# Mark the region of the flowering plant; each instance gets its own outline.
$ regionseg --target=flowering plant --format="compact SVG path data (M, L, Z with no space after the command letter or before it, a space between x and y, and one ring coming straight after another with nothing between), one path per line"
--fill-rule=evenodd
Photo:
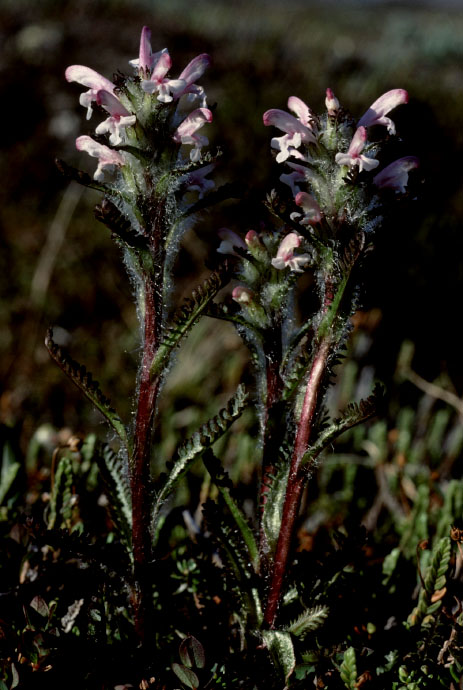
M320 679L329 658L346 688L359 687L354 646L334 650L313 636L309 655L301 646L335 614L333 585L339 573L321 584L324 575L301 577L294 541L303 495L326 448L342 433L375 415L382 396L378 386L367 399L350 403L341 415L331 420L326 407L327 393L352 328L352 318L362 300L364 267L382 221L383 206L407 194L409 175L419 164L411 155L384 165L381 139L371 135L374 126L387 138L396 134L391 112L408 101L406 90L392 89L377 99L357 122L341 105L331 89L326 89L325 112L318 116L297 96L288 98L288 111L272 108L263 115L263 124L281 131L270 143L278 165L284 165L280 188L269 193L265 203L270 218L257 229L219 229L217 251L220 260L217 269L181 305L171 308L171 271L184 229L199 217L200 209L220 198L212 179L217 157L208 152L207 126L214 118L200 80L211 61L205 53L194 58L175 79L168 76L173 62L166 48L153 53L148 27L143 27L138 58L131 61L134 74L109 80L88 67L73 65L66 70L66 79L87 89L79 98L90 120L95 110L104 117L91 136L78 136L75 147L98 160L93 177L59 162L63 174L104 193L96 212L123 251L125 264L133 282L141 335L141 351L134 400L134 423L124 423L92 377L54 342L51 330L46 342L50 355L106 418L117 439L117 449L106 444L73 445L69 452L95 460L106 483L114 535L123 550L118 576L127 599L125 607L107 594L100 611L78 598L62 626L67 635L83 607L88 607L89 635L105 635L122 609L114 639L124 642L124 625L134 631L135 649L129 676L143 687L166 687L166 676L186 688L227 687L241 677L240 687L257 687L265 667L269 688L298 687L313 673ZM171 459L165 458L166 475L152 477L153 435L159 416L159 398L177 347L204 315L233 323L251 352L256 382L247 388L241 383L227 405L176 449ZM259 424L257 447L261 455L260 486L249 511L244 511L214 446L248 407L254 408ZM179 482L200 458L215 490L215 500L204 502L202 518L183 513L189 545L179 547L172 535L170 502ZM57 463L48 526L72 530L72 512L68 498L76 469L65 453ZM198 613L194 632L207 638L206 646L191 634L189 618L181 630L164 595L165 561L176 551L176 570L166 580L183 580L175 592L190 596ZM410 630L433 612L435 590L442 590L451 551L443 540L433 553L432 572L408 624ZM414 678L396 656L386 661L402 683ZM309 283L310 299L298 320L300 277ZM173 660L172 646L180 634L179 663ZM197 558L183 558L186 548L202 550ZM206 663L207 645L222 652ZM220 632L225 641L214 640L214 631Z

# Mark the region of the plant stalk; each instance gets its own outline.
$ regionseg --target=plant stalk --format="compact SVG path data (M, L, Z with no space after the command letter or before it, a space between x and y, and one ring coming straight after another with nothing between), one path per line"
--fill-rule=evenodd
M150 367L157 349L157 315L156 292L154 282L150 276L145 276L144 285L145 304L143 353L139 378L139 387L134 439L134 448L131 465L132 521L132 543L134 562L134 602L135 628L141 643L145 642L152 615L152 605L150 591L149 567L152 557L152 547L150 531L150 511L151 507L150 496L150 464L153 429L157 395L159 387L159 378L150 377Z
M305 476L301 471L301 461L310 439L320 386L322 381L330 349L331 343L329 336L325 336L320 343L314 358L309 375L293 451L282 517L282 522L276 549L274 565L264 617L264 622L270 629L274 627L279 605L295 523L298 515L302 494L305 483Z

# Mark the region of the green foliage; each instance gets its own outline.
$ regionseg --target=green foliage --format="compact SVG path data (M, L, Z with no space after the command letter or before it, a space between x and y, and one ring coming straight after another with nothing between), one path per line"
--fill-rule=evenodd
M425 575L422 589L421 589L417 606L409 617L408 621L411 626L420 625L428 625L432 620L432 615L442 606L442 599L445 594L446 576L451 554L451 542L449 537L442 537L435 545L432 552L431 561Z
M340 675L345 687L351 690L355 690L356 687L357 675L356 656L354 647L349 647L344 653L343 660L340 669Z
M161 343L153 360L150 368L150 372L152 377L158 376L163 370L173 349L178 346L181 340L189 331L201 315L205 312L211 301L227 281L228 283L229 273L228 269L225 264L221 270L213 273L206 279L202 285L197 287L193 292L191 297L186 299L181 307L170 322L163 335Z
M45 343L50 355L62 370L96 407L101 412L117 434L126 450L130 449L125 427L120 418L112 407L108 398L101 392L98 382L94 380L92 374L86 370L85 366L79 364L74 360L59 346L53 340L52 335L53 335L51 328L48 332Z
M179 481L188 471L197 458L217 441L229 428L232 424L241 414L246 404L247 396L244 386L240 385L235 394L230 400L225 408L203 425L185 442L178 448L174 457L170 464L169 473L165 482L155 498L152 522L153 533L156 534L159 512L164 502L172 492Z

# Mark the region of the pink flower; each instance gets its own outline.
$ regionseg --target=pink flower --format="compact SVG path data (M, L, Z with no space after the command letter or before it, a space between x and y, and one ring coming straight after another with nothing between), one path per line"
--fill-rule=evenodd
M265 126L274 126L286 133L284 136L271 138L271 147L277 149L279 152L276 158L278 163L283 162L290 156L305 160L304 155L297 150L302 144L316 143L316 139L311 130L295 117L284 111L277 109L270 109L263 114L263 121Z
M172 63L169 53L164 50L159 56L150 75L149 79L143 79L141 84L142 90L148 93L157 93L157 100L164 103L169 103L179 96L186 84L184 80L178 79L177 80L167 79L166 75L170 68Z
M335 96L333 92L330 88L327 88L326 91L325 105L327 109L328 115L333 116L338 112L340 105L338 100Z
M161 55L167 51L165 49L153 54L150 41L151 37L151 31L147 26L143 26L141 34L139 53L139 58L129 61L130 64L137 69L139 75L143 77L150 74L151 71Z
M314 119L312 112L308 106L300 98L293 96L289 98L287 104L288 108L294 113L299 121L306 127L312 130L312 123Z
M125 163L124 159L121 154L106 146L98 143L88 136L79 136L76 141L76 148L80 151L84 151L93 157L98 158L98 166L94 174L93 179L100 181L103 179L103 172L104 168L110 168L114 166L122 167Z
M201 128L205 123L209 123L213 120L212 112L206 108L198 108L189 114L179 126L173 136L174 141L181 144L194 146L190 153L190 160L197 163L200 159L201 153L201 148L209 143L207 137L196 134L197 130Z
M246 305L250 304L253 300L254 295L251 290L243 286L238 286L233 289L232 294L232 299L239 303L239 304Z
M418 167L419 161L416 157L410 156L405 156L393 162L387 166L373 178L373 181L376 186L380 188L389 188L394 189L398 192L405 193L405 189L408 182L408 175L409 171Z
M379 165L379 161L365 156L361 154L367 139L366 127L361 126L356 131L349 147L347 153L337 153L335 157L336 162L340 165L353 166L358 165L360 173L363 169L367 171L374 169Z
M210 56L204 53L197 56L192 60L182 72L179 77L179 80L184 82L185 86L176 94L179 99L182 95L188 94L192 98L197 97L202 99L201 103L204 108L206 101L205 94L203 88L195 83L203 74L206 69L210 66L211 61Z
M65 74L67 81L72 82L76 82L86 87L90 90L82 94L79 99L80 104L87 108L87 119L91 119L92 111L91 103L97 100L98 91L106 91L112 94L116 86L103 76L90 68L80 65L72 65L66 69Z
M304 254L297 256L294 255L294 250L300 246L301 242L301 237L295 232L289 234L283 239L277 252L277 256L271 262L275 269L281 270L287 267L296 272L303 272L301 267L308 263L310 260L309 254Z
M357 127L361 126L368 127L374 125L385 125L390 134L396 134L394 122L389 118L384 116L399 105L408 103L408 92L402 89L394 89L385 93L376 100L364 114L359 121Z
M116 146L122 143L121 128L134 125L136 121L136 116L131 114L114 95L106 91L98 91L96 101L100 105L111 115L95 129L95 133L98 135L109 133L109 140L111 144Z
M222 228L217 232L222 241L216 252L223 254L228 254L241 257L241 255L235 252L236 247L247 251L247 246L240 236L233 231L227 228Z
M304 215L302 219L298 222L303 225L310 225L318 223L321 221L321 211L319 205L312 195L305 192L299 192L295 198L295 203L303 209Z

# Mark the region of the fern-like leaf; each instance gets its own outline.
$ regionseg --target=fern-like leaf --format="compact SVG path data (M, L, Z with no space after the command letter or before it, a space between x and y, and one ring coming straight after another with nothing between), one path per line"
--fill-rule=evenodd
M109 500L109 508L111 516L117 529L123 543L129 548L131 543L132 519L131 494L128 462L122 452L116 453L106 444L99 444L96 448L95 457L99 470L105 484Z
M50 355L62 370L85 395L104 416L117 434L126 450L129 451L129 443L125 427L119 416L112 407L109 399L101 392L98 382L94 380L92 374L88 372L85 366L78 363L74 360L58 345L53 340L52 336L53 334L52 329L48 329L45 344Z
M262 507L261 528L265 537L266 548L268 550L266 555L269 559L273 559L281 527L284 500L285 502L289 470L289 451L284 449L280 460L277 466L273 469L273 474L263 477L262 481L265 482L265 502Z
M121 213L115 204L112 203L108 198L104 198L101 203L95 207L94 212L95 217L109 228L115 237L129 247L136 249L147 250L148 246L148 238L144 235L135 231L130 220Z
M172 492L179 481L189 470L193 463L202 453L213 445L228 429L241 414L246 404L247 396L244 386L240 385L235 394L229 401L226 407L202 426L183 444L179 447L172 461L167 480L155 499L152 523L153 532L156 536L157 522L162 504Z
M350 403L345 412L340 418L334 420L328 427L321 430L317 439L306 452L302 459L302 466L309 467L320 453L340 435L347 430L359 424L376 415L379 407L383 400L384 392L381 385L376 384L372 395L358 403Z
M293 621L286 627L286 631L298 637L304 637L306 633L314 631L322 626L328 615L329 609L325 606L315 606L315 607L305 610L297 619Z
M213 481L216 485L239 531L248 550L248 554L255 571L257 571L259 563L258 548L252 531L244 515L237 504L232 495L232 484L227 474L223 469L219 461L209 448L204 454L203 461Z
M409 625L413 626L418 624L425 625L428 617L432 615L441 605L443 597L445 593L446 575L449 564L451 553L451 541L449 537L442 537L436 544L433 550L430 564L426 572L424 580L424 587L421 589L417 606L409 617L408 621Z
M73 472L71 459L65 454L59 460L54 479L53 488L52 488L48 512L47 526L50 530L57 526L60 527L63 525L69 529L71 525L72 509L72 498ZM61 517L60 521L57 520Z
M344 683L345 687L349 690L355 690L356 686L357 677L356 656L355 651L353 647L349 647L345 652L343 661L340 668L340 672L341 678Z
M221 269L211 274L192 294L191 298L187 298L177 313L173 318L171 323L164 333L161 343L151 364L150 373L153 378L160 374L169 357L171 352L179 343L206 309L214 297L223 286L228 282L229 276L229 267L226 262Z
M263 616L261 603L257 587L257 582L253 571L249 567L249 555L245 544L240 532L236 530L235 524L231 521L230 516L224 515L223 506L209 500L203 505L203 513L205 524L210 526L211 538L215 545L224 565L223 572L228 588L235 594L241 619L248 621L249 628L255 628L261 625Z

